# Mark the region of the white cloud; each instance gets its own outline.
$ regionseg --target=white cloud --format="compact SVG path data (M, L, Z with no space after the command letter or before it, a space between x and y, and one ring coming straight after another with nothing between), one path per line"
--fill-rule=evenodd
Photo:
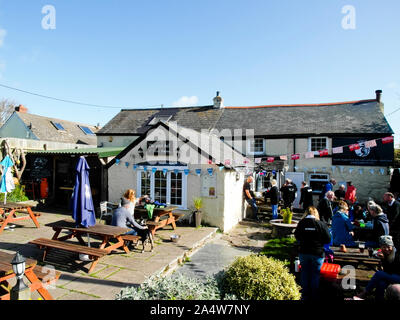
M8 32L4 29L1 29L0 27L0 47L2 47L4 43L4 39L7 33Z
M187 96L183 96L176 101L171 104L175 107L182 107L193 106L197 104L199 100L197 96L193 96L189 97Z

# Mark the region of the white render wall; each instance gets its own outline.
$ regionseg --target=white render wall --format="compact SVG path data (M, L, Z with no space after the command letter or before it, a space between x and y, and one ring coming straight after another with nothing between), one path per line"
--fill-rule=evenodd
M129 145L130 144L138 138L138 136L101 136L97 136L97 146L108 147L124 147ZM110 137L112 138L112 141L110 141Z

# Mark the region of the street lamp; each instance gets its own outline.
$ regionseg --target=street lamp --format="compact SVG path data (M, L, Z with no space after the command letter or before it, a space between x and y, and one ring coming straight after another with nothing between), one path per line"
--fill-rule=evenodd
M18 251L11 262L11 266L12 264L13 271L16 275L17 279L17 282L15 286L11 289L10 294L10 299L13 300L29 300L30 298L30 288L24 283L23 278L25 271L25 263L26 261L24 257L23 257Z

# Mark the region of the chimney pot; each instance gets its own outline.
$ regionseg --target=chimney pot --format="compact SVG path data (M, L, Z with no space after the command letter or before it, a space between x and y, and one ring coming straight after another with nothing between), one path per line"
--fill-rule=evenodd
M375 91L376 95L376 99L378 103L379 102L380 104L381 100L382 90L377 90Z
M27 113L28 111L28 109L22 105L18 105L20 106L15 107L15 111L23 113Z

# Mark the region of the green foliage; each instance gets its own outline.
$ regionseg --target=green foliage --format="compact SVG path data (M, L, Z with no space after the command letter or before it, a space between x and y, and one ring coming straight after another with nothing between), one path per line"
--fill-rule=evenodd
M261 253L263 255L280 260L286 264L284 265L289 265L290 257L291 253L294 248L296 242L296 238L282 238L278 239L272 239L270 240L265 244L263 249Z
M224 292L236 295L242 299L261 300L299 300L301 296L300 291L300 287L296 284L295 277L288 271L283 262L261 255L253 254L249 256L237 258L225 273L222 284Z
M292 220L293 212L289 209L291 208L287 208L285 209L281 209L281 211L283 219L283 223L287 224L291 224Z
M400 149L395 149L394 152L394 167L399 167L400 165Z
M7 194L7 202L15 202L28 201L29 199L25 194L25 193L21 185L15 185L15 189L12 192L8 193ZM0 193L0 201L3 202L5 194L4 193Z
M221 295L216 278L209 277L203 282L195 278L190 278L179 274L168 277L157 276L147 279L139 288L131 287L125 288L116 296L116 300L221 300ZM232 298L232 296L227 296L226 299Z
M199 197L195 197L194 199L193 197L193 201L194 207L197 209L195 210L200 210L203 206L203 199Z

